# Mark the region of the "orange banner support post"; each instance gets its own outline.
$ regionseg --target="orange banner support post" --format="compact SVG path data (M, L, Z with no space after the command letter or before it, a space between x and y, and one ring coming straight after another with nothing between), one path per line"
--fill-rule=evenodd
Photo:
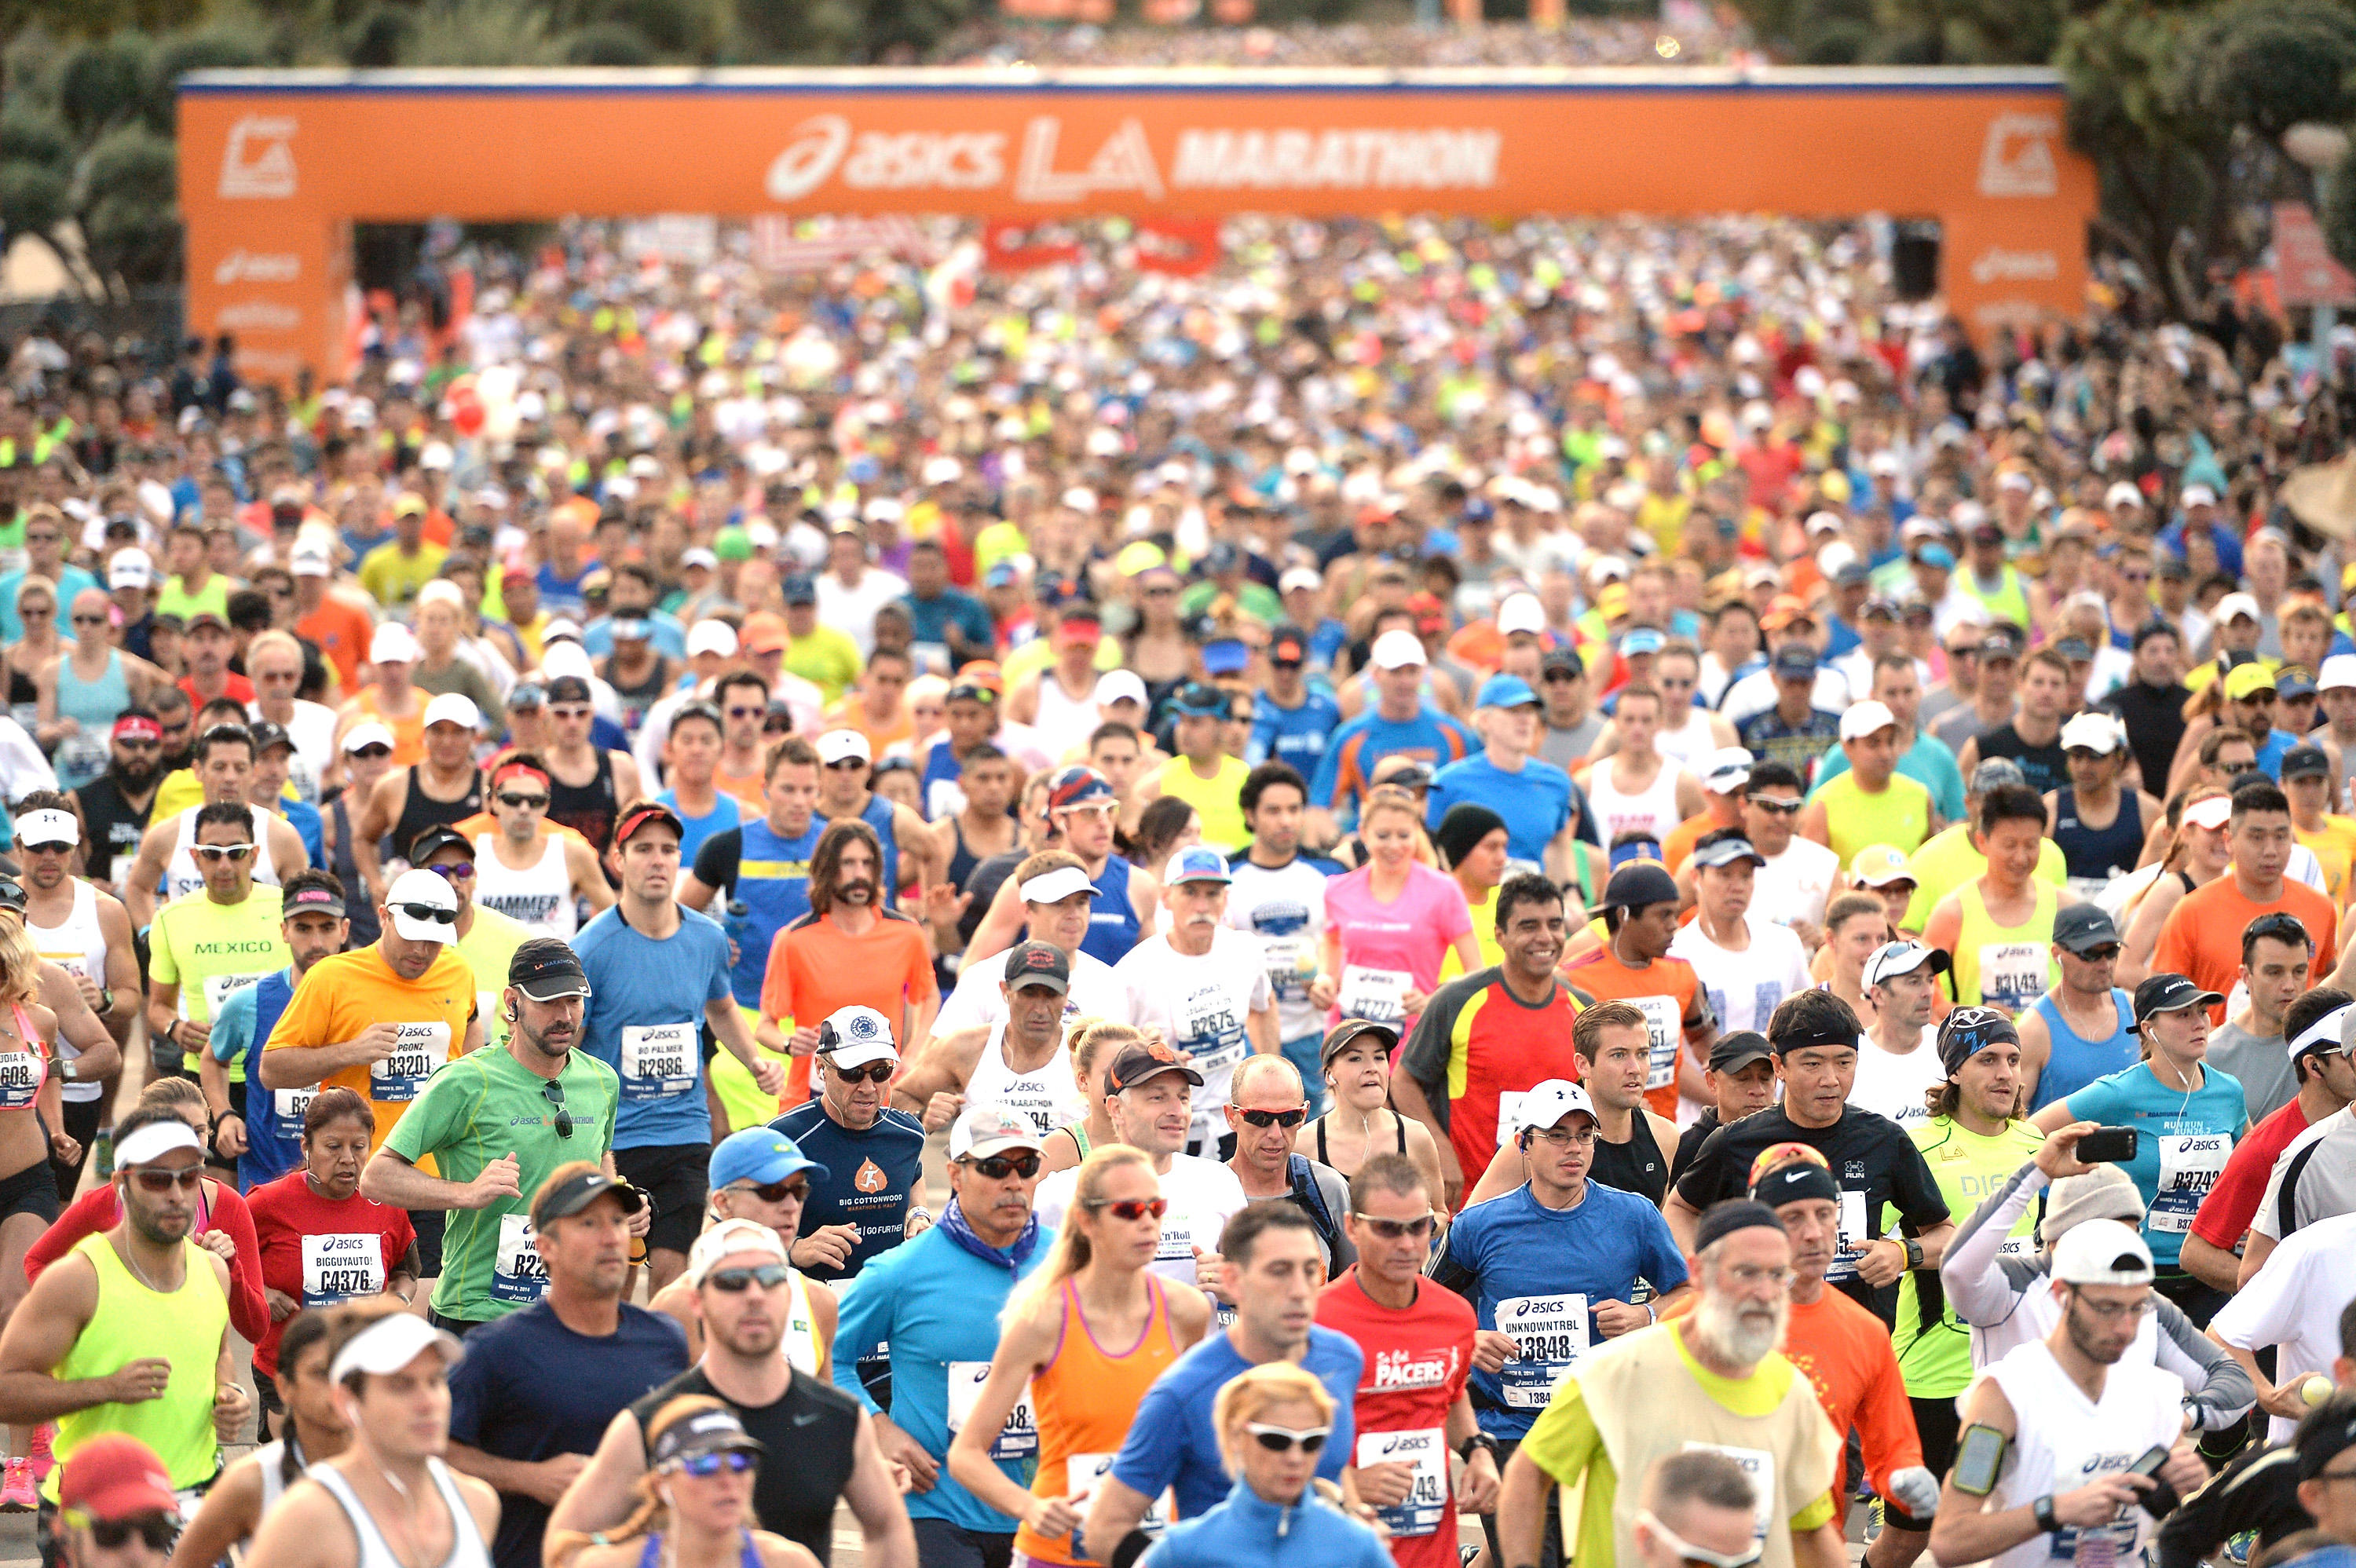
M1876 212L1943 224L1942 290L1973 329L2079 313L2083 304L2085 226L2097 206L2094 168L2063 143L2063 90L2051 71L1646 69L1506 72L1483 69L1398 72L869 71L201 72L184 79L179 94L181 208L187 225L189 330L235 333L244 374L285 381L303 366L332 377L347 365L351 225L437 218L487 221L692 211L724 216L946 213L1026 226L1096 215L1200 220L1248 210L1317 217L1432 212L1505 219L1535 212L1688 216L1751 211L1838 219Z

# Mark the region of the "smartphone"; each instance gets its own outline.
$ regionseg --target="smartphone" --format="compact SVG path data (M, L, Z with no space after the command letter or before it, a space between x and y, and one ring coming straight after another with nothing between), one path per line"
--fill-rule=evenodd
M2125 1163L2135 1159L2138 1149L2139 1131L2132 1127L2105 1127L2097 1128L2083 1136L2076 1144L2074 1153L2078 1159L2088 1164L2105 1163Z
M1976 1497L1987 1497L1997 1482L2007 1445L2005 1436L1993 1427L1975 1423L1962 1432L1951 1477L1958 1492Z
M2157 1520L2177 1509L2180 1499L2169 1484L2158 1478L2158 1472L2167 1460L2170 1451L2167 1446L2155 1445L2139 1456L2130 1467L2131 1473L2146 1477L2153 1481L2152 1488L2141 1495L2140 1503L2145 1511Z

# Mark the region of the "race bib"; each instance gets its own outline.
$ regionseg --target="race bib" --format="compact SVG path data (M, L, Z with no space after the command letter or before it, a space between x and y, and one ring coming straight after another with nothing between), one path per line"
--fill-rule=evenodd
M1647 1090L1667 1088L1675 1083L1676 1058L1684 1024L1675 997L1661 996L1647 996L1629 999L1645 1017L1648 1037Z
M1065 1123L1058 1114L1058 1099L1053 1087L1041 1078L1012 1078L1004 1084L994 1101L999 1108L1020 1115L1031 1123L1037 1135L1044 1138Z
M381 1103L413 1102L424 1083L449 1058L451 1036L447 1023L437 1020L397 1023L398 1038L393 1054L370 1065L370 1099Z
M1355 1462L1359 1467L1386 1463L1407 1463L1413 1467L1411 1493L1404 1502L1378 1510L1378 1517L1395 1538L1429 1536L1438 1530L1448 1515L1448 1453L1443 1428L1432 1428L1359 1434Z
M137 850L135 847L132 849L113 854L110 863L110 879L114 884L118 893L127 886L137 859Z
M1340 977L1337 1008L1342 1018L1396 1024L1405 1019L1404 995L1413 982L1409 973L1345 965Z
M1280 1001L1299 1001L1306 997L1309 981L1316 970L1315 957L1308 939L1299 935L1264 937L1264 967L1270 985Z
M319 1091L317 1084L300 1088L280 1089L273 1092L272 1115L272 1129L274 1136L283 1142L299 1145L307 1111Z
M207 1019L217 1019L227 999L237 992L258 983L264 976L263 973L237 975L215 975L207 977L202 986L208 1009Z
M533 1245L533 1232L528 1213L512 1212L500 1217L493 1275L487 1294L496 1301L527 1304L539 1300L547 1287L546 1264Z
M1725 1455L1740 1467L1752 1485L1755 1499L1755 1541L1762 1546L1779 1511L1776 1497L1774 1459L1772 1452L1689 1440L1683 1445L1684 1451L1710 1451Z
M1197 991L1186 997L1178 1011L1179 1049L1191 1053L1191 1065L1206 1075L1214 1072L1231 1068L1244 1057L1249 1045L1232 997L1225 988L1215 987Z
M1838 1235L1836 1257L1826 1276L1828 1282L1855 1279L1857 1260L1869 1243L1867 1225L1867 1193L1842 1189L1838 1207Z
M1554 1390L1591 1346L1588 1297L1582 1294L1559 1294L1551 1296L1506 1297L1498 1300L1494 1316L1497 1329L1515 1341L1518 1359L1505 1362L1500 1373L1504 1404L1510 1409L1541 1411L1550 1402Z
M2112 878L2108 876L2094 877L2068 876L2065 880L2065 887L2075 902L2095 902L2108 887Z
M2146 1220L2151 1233L2188 1234L2196 1211L2223 1170L2234 1145L2233 1136L2222 1132L2158 1136L2157 1139L2159 1165L2158 1183Z
M2051 960L2047 945L2029 943L1990 943L1979 948L1979 984L1983 1004L2018 1016L2046 993Z
M697 1023L688 1021L649 1026L626 1026L621 1029L620 1054L621 1093L625 1099L649 1100L679 1094L695 1087L699 1030Z
M24 1110L33 1104L42 1082L45 1067L41 1058L30 1051L13 1051L0 1054L0 1110Z
M311 1234L302 1236L303 1302L305 1308L319 1308L381 1293L386 1284L381 1236L373 1232Z
M1037 1456L1038 1436L1030 1385L1028 1381L990 1451L992 1460L1028 1460ZM948 1364L948 1432L952 1440L960 1433L969 1418L990 1372L990 1361L952 1361Z
M1066 1495L1071 1498L1092 1492L1096 1484L1108 1472L1115 1456L1108 1453L1073 1453L1066 1459ZM1139 1527L1156 1540L1167 1527L1175 1509L1174 1494L1169 1488L1149 1505Z

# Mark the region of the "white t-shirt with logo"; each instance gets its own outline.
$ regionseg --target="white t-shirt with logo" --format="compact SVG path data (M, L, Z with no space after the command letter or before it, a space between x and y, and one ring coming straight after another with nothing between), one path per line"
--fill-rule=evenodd
M1169 1279L1189 1285L1196 1284L1195 1251L1215 1254L1226 1221L1248 1202L1237 1177L1219 1161L1173 1153L1169 1172L1158 1178L1161 1196L1169 1202L1152 1269ZM1060 1229L1071 1205L1077 1179L1077 1168L1067 1168L1044 1179L1037 1189L1033 1209L1043 1229Z
M1197 1147L1212 1147L1226 1131L1223 1113L1234 1069L1252 1049L1247 1028L1248 1013L1269 1006L1271 994L1258 938L1225 925L1215 927L1210 951L1199 956L1183 955L1172 947L1166 934L1158 934L1136 945L1114 968L1126 994L1125 1020L1137 1027L1158 1029L1172 1049L1187 1056L1205 1080L1193 1094L1193 1138Z
M1794 834L1784 850L1756 870L1751 911L1782 925L1794 919L1802 919L1821 927L1833 886L1841 871L1839 857L1829 848Z
M1683 926L1673 940L1668 954L1692 964L1723 1033L1753 1030L1763 1033L1776 1007L1786 997L1810 987L1807 954L1794 933L1761 915L1757 900L1744 918L1750 945L1741 951L1728 950L1705 933L1699 918Z
M1929 1121L1925 1093L1946 1079L1935 1049L1936 1030L1927 1026L1922 1031L1921 1043L1912 1051L1901 1055L1885 1050L1866 1034L1859 1034L1857 1075L1847 1102L1910 1127Z
M1226 925L1256 935L1262 943L1264 964L1275 997L1280 1039L1293 1040L1323 1034L1323 1016L1308 999L1309 982L1316 974L1324 920L1325 876L1299 858L1275 869L1252 865L1248 859L1236 860L1225 918Z

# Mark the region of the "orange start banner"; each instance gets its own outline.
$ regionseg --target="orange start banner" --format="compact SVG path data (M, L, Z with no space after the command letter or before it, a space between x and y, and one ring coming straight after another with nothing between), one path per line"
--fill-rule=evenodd
M2049 70L1634 69L1539 71L1134 72L1130 70L200 72L183 80L179 94L180 206L187 227L189 329L236 335L242 372L267 379L341 372L353 223L697 213L724 216L953 214L1026 229L1096 214L1169 220L1173 232L1240 210L1320 217L1427 212L1504 219L1532 213L1689 216L1747 211L1842 219L1872 212L1941 223L1942 293L1970 327L2077 314L2083 304L2085 228L2097 205L2094 170L2063 141L2063 88Z

